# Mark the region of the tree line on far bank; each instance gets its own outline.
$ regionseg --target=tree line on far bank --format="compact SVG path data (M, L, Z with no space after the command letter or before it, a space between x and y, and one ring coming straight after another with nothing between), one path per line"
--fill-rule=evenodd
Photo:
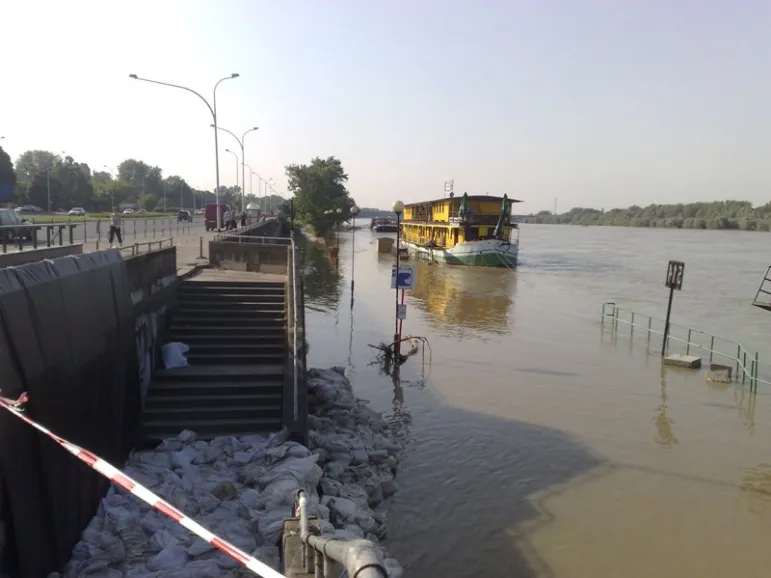
M197 209L215 201L214 192L201 190L189 185L183 177L176 175L164 177L162 169L136 159L127 159L120 163L113 172L105 167L101 170L93 169L86 163L78 162L70 155L59 155L45 150L31 150L21 154L14 165L9 157L0 147L0 189L4 185L13 189L13 202L17 205L33 205L48 210L50 186L50 204L53 211L69 210L74 207L82 207L91 212L106 211L128 205L154 212L175 212L179 209ZM241 203L241 186L220 186L219 195L220 202L239 207ZM246 194L245 203L259 202L263 210L279 206L285 199L277 195L269 195L259 198L255 195Z
M549 211L542 211L536 214L530 214L520 219L523 223L586 225L698 229L724 230L771 231L771 202L754 208L750 201L715 201L683 204L653 204L643 207L634 205L623 209L602 210L587 208L574 208L565 213L555 215Z

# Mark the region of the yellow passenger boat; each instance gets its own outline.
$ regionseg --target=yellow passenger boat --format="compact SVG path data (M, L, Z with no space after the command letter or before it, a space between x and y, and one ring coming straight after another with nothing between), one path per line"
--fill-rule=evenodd
M461 198L450 197L438 200L405 205L404 218L400 225L402 239L409 250L418 256L442 263L516 268L518 258L519 232L518 224L511 223L511 205L520 200L508 199L507 194L502 197L464 194Z

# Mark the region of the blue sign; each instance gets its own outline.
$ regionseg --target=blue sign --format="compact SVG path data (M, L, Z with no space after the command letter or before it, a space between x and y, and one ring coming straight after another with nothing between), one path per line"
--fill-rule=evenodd
M416 272L416 268L414 264L408 264L402 265L400 263L398 273L398 289L411 290L415 290ZM391 289L397 289L397 275L396 266L393 265L391 275Z

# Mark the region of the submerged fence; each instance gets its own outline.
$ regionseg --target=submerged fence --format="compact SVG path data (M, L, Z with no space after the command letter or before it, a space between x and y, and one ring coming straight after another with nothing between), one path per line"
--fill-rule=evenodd
M771 381L766 381L759 378L759 356L757 352L752 352L738 342L699 330L676 324L670 321L670 329L667 338L666 348L667 354L673 342L683 349L686 356L699 352L708 357L709 363L718 363L735 366L735 380L745 383L749 382L750 388L756 392L758 383L771 385ZM601 322L603 326L607 323L611 324L613 332L617 332L619 323L630 327L630 336L634 335L636 330L644 333L649 347L652 335L658 335L663 340L665 320L620 308L613 302L607 302L602 304Z

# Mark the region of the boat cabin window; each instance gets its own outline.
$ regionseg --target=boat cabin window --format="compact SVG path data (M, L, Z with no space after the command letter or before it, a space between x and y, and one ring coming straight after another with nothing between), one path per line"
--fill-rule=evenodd
M465 241L479 240L479 227L468 227L465 232Z

